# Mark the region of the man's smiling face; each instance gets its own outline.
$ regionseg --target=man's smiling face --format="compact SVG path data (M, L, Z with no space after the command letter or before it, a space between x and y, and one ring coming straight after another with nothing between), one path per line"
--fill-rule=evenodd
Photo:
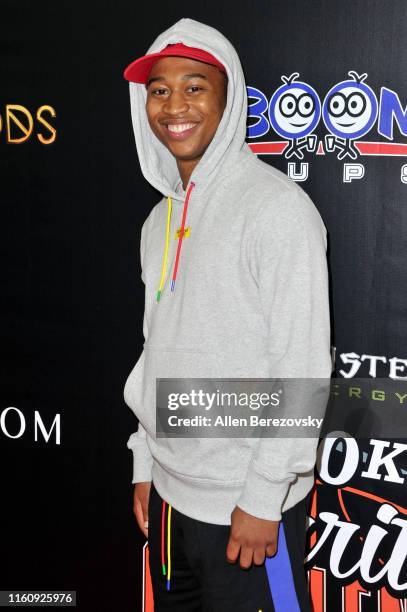
M226 103L226 76L217 67L189 58L171 56L158 60L153 66L148 77L146 108L149 124L156 137L165 145L178 161L199 161L213 138L223 114Z

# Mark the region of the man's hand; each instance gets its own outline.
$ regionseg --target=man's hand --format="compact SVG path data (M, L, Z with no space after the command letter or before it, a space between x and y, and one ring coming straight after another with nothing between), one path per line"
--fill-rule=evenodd
M138 525L141 530L146 538L148 538L148 506L150 490L151 486L151 482L140 482L135 484L134 488L133 509Z
M240 508L236 506L231 515L231 527L229 540L226 551L226 555L228 562L233 563L237 560L240 551L240 566L245 569L249 568L252 564L261 565L264 561L266 556L270 557L275 555L277 551L279 521L271 521L258 518L251 515L245 512Z

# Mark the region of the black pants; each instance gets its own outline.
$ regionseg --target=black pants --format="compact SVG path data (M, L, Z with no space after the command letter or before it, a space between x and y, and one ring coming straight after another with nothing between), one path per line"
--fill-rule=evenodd
M250 569L241 569L239 563L231 564L226 561L226 549L229 537L230 527L211 524L196 520L186 516L164 503L152 484L149 505L149 555L155 612L311 612L307 583L303 562L305 551L305 519L309 495L295 506L282 514L279 531L278 552L261 566L252 565Z

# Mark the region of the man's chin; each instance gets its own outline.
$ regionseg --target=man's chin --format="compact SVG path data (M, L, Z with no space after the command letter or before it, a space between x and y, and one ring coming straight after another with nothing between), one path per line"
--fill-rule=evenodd
M175 146L174 147L172 143L169 147L167 144L167 148L172 155L174 156L177 161L190 161L199 160L202 155L201 150L197 148L187 147L183 146Z

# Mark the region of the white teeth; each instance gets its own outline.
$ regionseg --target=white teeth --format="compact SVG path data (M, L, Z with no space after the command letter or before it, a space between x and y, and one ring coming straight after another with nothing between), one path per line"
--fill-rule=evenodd
M169 131L173 132L180 133L195 126L195 124L193 123L188 123L184 124L172 124L167 126L169 130Z

